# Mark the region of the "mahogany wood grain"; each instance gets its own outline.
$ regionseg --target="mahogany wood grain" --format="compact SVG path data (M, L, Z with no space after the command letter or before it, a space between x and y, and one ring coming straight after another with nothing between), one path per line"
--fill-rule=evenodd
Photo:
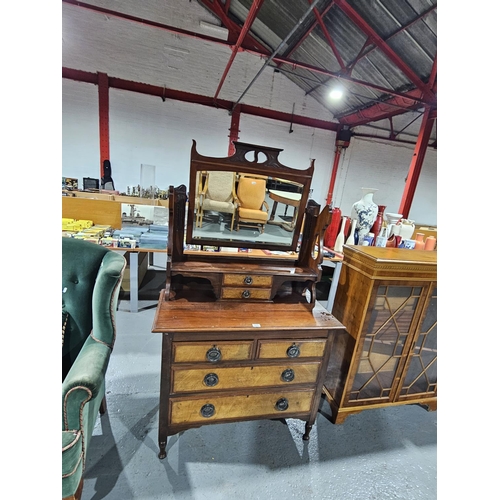
M256 330L313 330L344 329L343 325L318 303L311 311L303 304L293 304L259 303L258 308L254 303L236 302L196 302L195 306L188 300L164 301L164 291L161 291L152 329L153 332L198 332L207 331L214 332Z

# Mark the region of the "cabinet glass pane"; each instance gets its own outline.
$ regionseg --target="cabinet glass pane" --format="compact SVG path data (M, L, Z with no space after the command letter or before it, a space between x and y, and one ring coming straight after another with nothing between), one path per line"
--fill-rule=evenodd
M358 369L350 392L349 401L351 402L368 399L388 399L396 371L400 362L404 344L408 339L408 335L418 301L422 293L422 287L394 286L382 286L377 289L377 294L370 318L369 318Z
M437 382L437 288L434 288L430 301L422 323L417 334L417 339L411 355L411 359L401 392L401 396L408 395L426 393L431 393L435 391Z

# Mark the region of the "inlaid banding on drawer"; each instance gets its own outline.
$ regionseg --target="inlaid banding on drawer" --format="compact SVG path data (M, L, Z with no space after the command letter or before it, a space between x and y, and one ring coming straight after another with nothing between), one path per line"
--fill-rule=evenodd
M262 275L240 274L225 274L223 277L223 285L228 286L253 287L272 287L272 275Z
M222 287L221 299L247 299L268 300L271 295L271 288L251 288L229 287Z
M258 347L257 354L257 358L265 359L294 358L319 357L323 356L326 340L306 340L296 339L298 340L274 341L260 341Z
M197 422L204 423L227 419L264 416L278 417L296 413L306 413L310 411L314 390L306 391L288 391L284 390L265 393L236 396L219 396L211 395L196 399L182 398L170 400L171 424L184 424ZM210 412L205 411L210 407Z
M221 343L195 342L173 342L173 358L175 363L190 362L205 362L209 361L215 364L219 361L241 360L250 359L252 349L253 341L246 341L230 342L226 341Z
M214 367L203 369L193 369L173 368L172 375L172 393L230 389L271 386L297 384L314 384L317 378L319 366L319 362L312 362L300 364L294 363L271 366L220 367Z

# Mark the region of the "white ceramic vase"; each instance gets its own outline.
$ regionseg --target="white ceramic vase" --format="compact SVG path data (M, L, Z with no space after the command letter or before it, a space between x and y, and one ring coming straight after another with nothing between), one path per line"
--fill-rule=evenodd
M342 217L342 221L340 230L336 238L334 247L334 251L337 252L343 252L343 246L345 242L345 236L344 234L347 217Z
M353 204L351 212L351 219L357 221L357 225L359 238L359 242L362 242L365 236L369 233L378 213L378 205L373 200L373 194L379 189L371 188L362 188L363 195L361 199Z
M347 245L354 245L355 243L354 235L356 230L357 221L356 219L352 219L351 222L351 226L349 235L345 243Z

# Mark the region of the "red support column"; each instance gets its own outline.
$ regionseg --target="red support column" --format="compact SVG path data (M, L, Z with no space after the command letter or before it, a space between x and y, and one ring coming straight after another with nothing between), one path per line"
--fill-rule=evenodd
M404 218L408 218L409 213L415 192L422 166L428 146L429 139L435 119L435 113L431 109L427 107L424 112L420 129L417 141L410 166L401 202L399 209L399 213L403 215Z
M333 166L331 178L328 192L326 202L327 205L330 205L334 188L338 167L339 162L341 154L343 147L338 144L335 149Z
M238 141L239 137L239 126L240 120L241 106L237 105L233 111L231 115L231 121L229 139L228 156L232 156L236 151L234 146L233 141Z
M101 178L104 176L103 165L104 160L110 160L109 137L109 87L108 76L107 74L98 72L98 92L99 114L99 129L100 151L100 173Z

